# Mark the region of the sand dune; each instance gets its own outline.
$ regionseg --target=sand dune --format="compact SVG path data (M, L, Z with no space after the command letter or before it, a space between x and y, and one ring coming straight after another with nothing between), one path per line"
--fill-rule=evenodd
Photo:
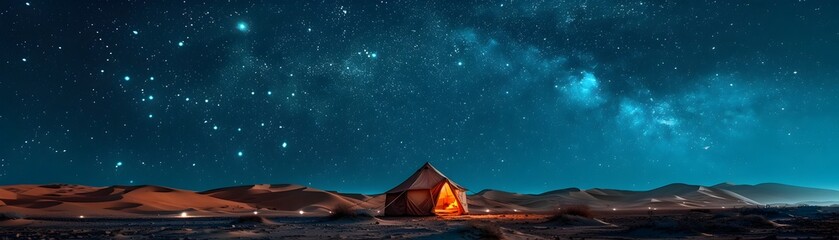
M0 189L0 199L15 199L17 198L17 194L8 190L4 189Z
M511 210L526 211L551 211L563 206L576 205L587 205L596 210L627 210L652 208L659 209L716 208L750 206L779 202L793 204L808 201L833 199L833 201L839 200L839 191L772 184L746 185L725 185L705 186L682 184L677 183L646 191L632 191L609 189L596 189L583 190L572 188L547 192L540 194L518 194L495 190L485 190L469 197L470 208L474 211L507 212Z
M74 185L16 185L1 187L4 190L15 194L11 196L2 196L0 199L7 203L0 211L13 211L29 216L64 217L88 216L115 217L138 215L177 215L184 211L200 213L226 213L251 211L254 209L248 205L203 195L190 191L154 186L129 186L93 187Z
M764 204L793 204L807 202L813 203L822 202L835 202L839 201L839 191L814 188L802 187L773 183L766 183L754 185L737 185L725 183L713 186L713 188L731 191L749 198Z
M12 212L35 217L77 217L81 215L92 217L175 217L186 211L187 216L222 216L251 214L255 211L269 215L299 215L301 210L308 215L328 215L332 210L344 207L374 211L381 210L384 204L384 195L345 194L290 184L268 184L237 186L198 192L155 186L122 186L96 187L62 184L45 185L13 185L0 187L0 212ZM740 185L722 184L711 186L680 184L671 184L647 191L632 191L609 189L594 189L584 190L573 188L551 191L540 194L521 194L495 190L487 190L468 196L470 207L473 213L551 212L565 206L586 205L595 210L610 211L654 208L661 209L717 208L760 205L771 203L795 203L809 201L839 200L839 191L799 187L779 184Z
M356 194L352 196L345 196L334 192L330 192L298 185L285 184L273 185L261 184L263 185L241 186L216 189L203 192L200 194L213 197L247 204L258 209L264 209L280 211L298 211L327 213L340 206L352 206L360 208L380 208L384 201L383 197L375 198Z

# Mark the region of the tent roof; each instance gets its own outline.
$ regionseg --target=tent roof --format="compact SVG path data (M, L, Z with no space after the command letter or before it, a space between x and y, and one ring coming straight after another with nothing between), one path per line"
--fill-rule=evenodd
M431 189L440 182L446 180L453 186L451 187L462 190L467 190L451 180L431 165L431 164L427 162L422 166L416 172L403 182L394 188L386 192L389 193L400 192L408 190L414 190Z

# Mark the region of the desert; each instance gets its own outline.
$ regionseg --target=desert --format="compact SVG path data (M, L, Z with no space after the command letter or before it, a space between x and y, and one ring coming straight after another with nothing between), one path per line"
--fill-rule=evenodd
M565 189L538 194L520 194L494 190L485 190L468 196L470 214L455 216L390 217L382 215L384 195L345 194L289 184L263 184L230 187L198 192L155 186L121 186L97 187L63 184L44 185L13 185L0 187L0 211L3 215L0 237L10 239L40 239L44 238L107 239L115 238L136 239L270 239L274 238L307 239L341 238L346 239L410 238L431 239L534 239L603 238L627 239L640 238L800 238L831 237L839 235L839 206L821 200L839 197L839 192L777 184L740 185L724 184L705 186L674 184L647 191L625 191L609 189ZM809 202L764 202L784 199Z

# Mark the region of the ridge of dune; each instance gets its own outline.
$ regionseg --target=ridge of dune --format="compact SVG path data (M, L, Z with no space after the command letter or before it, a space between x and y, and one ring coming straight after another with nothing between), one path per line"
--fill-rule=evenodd
M16 199L17 197L17 193L12 192L8 190L0 188L0 199Z
M795 204L805 202L812 202L835 201L839 198L839 191L835 190L796 186L776 183L763 183L754 185L742 184L738 185L732 184L718 184L718 188L734 192L752 200L765 204Z
M729 182L724 182L717 184L710 187L717 188L723 188L733 186L737 185L736 184Z
M578 188L563 188L565 189L561 189L544 192L540 194L536 194L540 196L559 194L566 194L572 192L579 192L582 190Z
M700 193L708 196L714 198L725 200L726 198L715 195L713 191L705 187L700 186L698 190L696 191Z
M470 208L488 209L490 210L494 209L504 211L553 211L561 206L570 205L580 205L603 206L608 205L601 200L594 197L587 192L574 188L569 188L538 194L521 194L497 190L483 190L474 195L468 196Z
M254 209L246 204L212 197L189 191L156 186L140 186L126 189L122 195L124 202L138 204L138 205L126 208L133 212L156 212L161 211L165 212L189 210L216 211L248 211Z
M215 196L215 197L226 196L229 198L235 197L233 196L227 196L230 195L253 194L257 194L275 192L282 192L301 189L308 188L302 185L290 184L256 184L254 185L245 185L228 187L213 189L201 192L198 192L199 194Z
M592 188L594 189L589 189L582 192L588 195L592 198L602 201L611 202L616 202L625 201L629 197L637 193L633 191L618 190L610 189Z
M486 189L488 190L483 190L476 194L489 199L504 198L520 198L523 196L528 196L526 195L521 194L499 190Z
M488 193L495 192L510 193L502 190L490 189L484 189L474 194L475 195L483 195Z
M270 185L268 184L257 184L209 190L201 193L201 194L230 201L244 203L258 209L265 209L281 211L329 212L341 206L350 206L364 208L370 208L380 204L374 204L373 198L363 197L357 195L349 196L345 196L337 193L306 187L301 185L287 184Z
M754 200L748 198L732 191L727 190L723 189L719 189L719 191L721 191L729 195L734 197L739 200L747 204L752 205L760 205L762 204Z
M88 186L69 184L47 184L43 185L18 185L8 186L11 188L4 188L6 189L15 192L19 195L42 196L57 196L57 197L69 195L73 195L79 193L84 193L88 192L95 191L102 188Z

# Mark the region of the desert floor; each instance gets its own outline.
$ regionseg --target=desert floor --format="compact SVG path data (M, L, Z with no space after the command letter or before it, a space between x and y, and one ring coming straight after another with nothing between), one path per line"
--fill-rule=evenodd
M657 238L737 238L752 239L775 238L827 238L839 236L839 209L823 207L795 207L797 208L700 210L588 212L589 218L569 213L554 215L516 213L512 214L477 214L455 217L373 217L362 214L338 217L276 217L256 216L197 218L109 219L9 219L0 221L0 238L7 239L120 239L228 239L232 238L255 239L279 238L292 239L370 239L393 238L446 239L561 239L577 238L596 239Z

